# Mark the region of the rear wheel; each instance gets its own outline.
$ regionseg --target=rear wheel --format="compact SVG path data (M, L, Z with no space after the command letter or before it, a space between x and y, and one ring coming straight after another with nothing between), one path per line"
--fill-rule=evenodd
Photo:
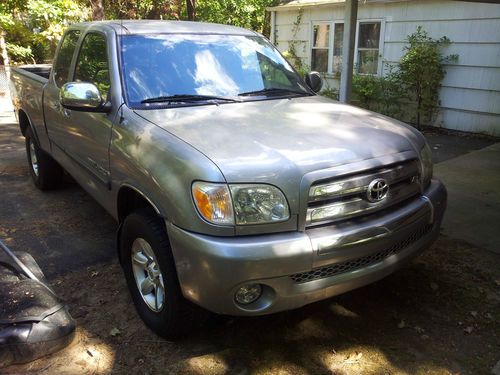
M42 190L49 190L57 188L62 182L64 174L63 168L49 155L42 150L41 150L36 141L30 128L26 129L25 137L26 149L30 174L35 185Z
M121 231L120 240L120 252L123 269L129 289L137 311L147 326L161 336L169 338L176 338L198 326L203 322L206 315L201 309L184 299L180 288L164 222L152 210L141 209L134 212L125 218Z

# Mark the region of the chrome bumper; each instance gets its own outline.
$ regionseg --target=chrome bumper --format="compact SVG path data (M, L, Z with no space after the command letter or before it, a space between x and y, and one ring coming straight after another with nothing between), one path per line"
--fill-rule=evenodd
M300 307L307 304L337 295L373 282L386 276L429 246L437 236L446 205L447 192L441 182L434 179L421 197L401 207L391 208L386 212L377 213L368 218L361 224L344 223L306 231L243 237L214 237L187 232L167 222L167 226L182 292L186 298L213 312L232 315L261 315ZM246 283L259 283L263 285L263 294L256 302L245 306L238 305L234 299L235 292Z

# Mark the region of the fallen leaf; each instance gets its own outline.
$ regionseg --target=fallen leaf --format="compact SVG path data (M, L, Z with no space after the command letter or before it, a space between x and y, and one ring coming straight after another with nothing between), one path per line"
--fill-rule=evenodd
M425 331L426 330L418 326L415 326L414 328L417 333L424 333Z
M121 334L121 331L117 328L115 327L110 330L109 335L114 337L117 336Z
M405 328L406 324L404 320L402 320L398 323L397 327L401 329L404 328Z
M473 332L473 327L471 326L469 326L465 328L464 331L465 333L470 334Z
M471 311L470 314L475 318L476 318L478 314L477 311Z

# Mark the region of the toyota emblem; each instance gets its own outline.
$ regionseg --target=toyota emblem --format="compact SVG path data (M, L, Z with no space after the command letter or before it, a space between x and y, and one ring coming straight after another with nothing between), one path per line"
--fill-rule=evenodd
M372 181L371 181L367 189L367 197L368 201L373 202L379 202L383 200L387 197L389 190L389 186L385 180L383 179L376 179Z

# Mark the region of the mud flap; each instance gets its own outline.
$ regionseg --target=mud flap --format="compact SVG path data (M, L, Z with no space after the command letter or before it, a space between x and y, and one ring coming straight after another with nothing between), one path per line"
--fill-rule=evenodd
M0 253L0 368L13 364L25 363L55 352L65 347L73 340L76 325L67 308L55 294L45 284L45 277L33 258L28 253L15 253L16 257L36 276L37 280L31 279L13 262L4 254Z

